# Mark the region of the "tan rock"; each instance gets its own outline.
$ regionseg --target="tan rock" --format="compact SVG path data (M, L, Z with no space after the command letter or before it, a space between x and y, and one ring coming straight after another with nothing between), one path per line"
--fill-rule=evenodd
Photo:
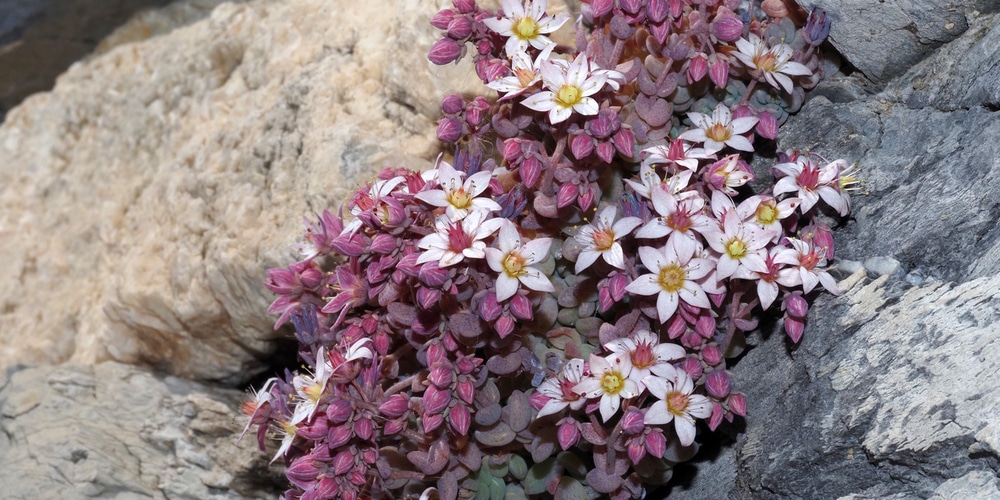
M338 206L350 191L384 166L428 167L440 150L434 134L440 99L445 93L486 91L468 65L438 69L424 57L437 32L426 22L445 2L289 0L220 5L205 19L152 38L115 46L62 74L52 92L35 95L10 112L0 129L0 368L18 363L96 362L109 359L146 365L181 376L239 382L258 369L278 338L266 309L273 297L261 284L268 267L289 264L303 215Z

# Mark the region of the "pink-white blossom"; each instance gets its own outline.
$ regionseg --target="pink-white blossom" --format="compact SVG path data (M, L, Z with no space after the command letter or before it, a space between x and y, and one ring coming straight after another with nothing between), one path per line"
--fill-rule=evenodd
M647 377L646 386L649 392L658 399L649 408L644 417L644 423L648 425L661 425L673 422L680 442L684 447L692 444L696 435L695 418L703 419L709 417L712 411L712 405L709 399L702 395L693 394L694 386L692 379L684 370L676 370L673 377L665 380L657 377Z
M714 110L711 116L694 112L688 113L689 118L695 127L681 134L679 139L700 143L704 143L704 149L707 154L712 154L721 150L726 146L742 151L753 152L753 146L747 138L742 135L750 131L756 124L758 120L756 117L745 117L733 119L730 109L720 102Z
M582 115L596 115L599 111L599 106L596 100L590 97L600 91L608 81L608 76L599 74L595 75L591 74L590 65L585 54L581 52L573 61L567 64L560 60L545 60L540 65L541 78L545 89L529 96L521 103L529 108L541 112L548 112L548 119L553 125L567 120L574 111Z
M489 214L484 210L474 210L466 217L459 221L454 221L446 215L439 216L436 220L436 232L423 237L418 243L418 247L425 250L416 260L417 265L435 260L441 268L457 264L465 258L474 259L481 259L485 257L486 244L482 240L496 232L504 219L494 218L488 218Z
M791 61L794 51L789 45L781 43L769 48L761 38L751 33L748 40L741 38L735 42L739 51L731 53L743 63L756 78L762 78L774 87L784 89L786 93L791 93L793 89L793 83L790 76L811 75L812 71L803 64Z
M416 194L416 198L433 206L446 208L445 214L453 221L463 220L472 210L496 211L501 209L500 205L495 201L489 198L480 196L489 186L492 173L488 171L479 171L463 181L465 173L454 169L449 163L441 161L436 169L438 182L441 189L426 190Z
M521 0L502 0L503 16L486 18L482 22L493 31L508 38L505 44L505 50L508 55L527 50L529 45L537 49L541 50L554 43L551 39L545 36L558 30L570 17L565 14L559 14L555 16L549 16L546 12L547 0L529 0L523 6Z
M686 354L686 350L678 344L670 343L661 343L657 335L647 330L638 330L628 337L616 339L604 345L605 349L613 353L629 357L632 367L629 376L637 385L640 393L645 387L644 379L649 376L655 376L669 378L673 377L675 370L671 362L684 358Z
M691 305L706 309L711 307L706 291L698 280L707 277L716 265L710 260L703 258L694 258L692 253L680 253L670 244L659 250L645 246L639 247L638 251L641 262L649 272L638 277L626 287L627 291L640 295L657 295L657 311L660 322L665 323L675 312L681 299Z
M617 206L609 205L598 214L596 220L580 229L575 236L576 241L582 246L575 265L575 272L579 273L594 263L601 256L608 264L620 269L624 269L624 255L621 245L618 240L629 233L642 223L641 219L634 217L625 217L616 222Z
M498 248L485 248L486 260L491 269L498 273L496 287L498 301L503 301L513 296L521 284L532 290L554 292L555 288L547 277L536 268L530 266L547 259L552 238L538 238L522 244L521 236L513 222L502 218L502 222L496 242Z
M635 397L639 394L638 385L628 376L632 368L628 357L618 354L612 354L605 358L596 354L591 354L589 363L590 375L585 377L574 387L572 391L583 394L588 398L600 398L599 406L602 420L607 423L619 410L622 399L630 399Z
M546 379L538 388L538 392L550 398L539 411L535 418L541 418L548 415L554 414L568 407L573 410L579 410L586 402L585 395L573 389L584 379L584 362L581 358L567 361L560 373L554 378Z
M842 192L839 179L841 170L847 168L846 160L839 160L820 166L814 159L807 155L799 155L794 162L781 163L774 166L775 170L785 175L775 184L773 192L775 196L787 193L794 193L801 201L800 209L803 213L807 212L821 199L843 216L849 213L850 206L846 195Z

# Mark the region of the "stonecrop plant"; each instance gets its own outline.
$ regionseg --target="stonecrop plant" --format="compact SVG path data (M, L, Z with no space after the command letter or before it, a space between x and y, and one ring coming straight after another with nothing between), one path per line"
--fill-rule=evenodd
M835 252L829 225L850 214L849 191L855 181L844 160L828 161L813 153L777 150L775 141L785 120L803 104L805 93L836 68L817 51L831 28L824 12L800 13L792 2L723 0L583 0L572 46L554 41L573 38L569 15L548 13L545 0L504 0L499 11L483 9L472 0L455 0L430 21L444 36L430 49L429 60L442 66L469 56L491 97L446 96L436 134L451 153L426 172L390 167L352 194L345 208L307 219L304 240L295 246L302 260L269 272L265 285L278 296L269 311L279 315L276 326L293 324L304 370L269 379L243 406L261 447L287 466L287 499L366 498L641 498L669 480L674 466L695 456L699 435L747 413L747 398L733 386L727 364L763 316L780 317L791 343L801 340L811 297L822 290L839 293L827 267Z

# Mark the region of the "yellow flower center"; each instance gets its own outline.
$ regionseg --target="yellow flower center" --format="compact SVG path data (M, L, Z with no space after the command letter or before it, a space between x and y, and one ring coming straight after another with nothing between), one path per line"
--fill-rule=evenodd
M758 208L756 212L756 218L757 222L763 225L769 225L775 222L778 217L778 212L775 206L770 203L762 203Z
M517 20L517 21L514 25L512 30L517 37L524 40L532 40L538 36L540 30L535 20L530 17L524 17Z
M556 94L555 100L563 107L571 107L577 104L582 100L583 94L581 89L574 85L563 85Z
M729 127L715 122L709 129L705 131L707 137L712 140L718 142L723 143L731 138L732 134Z
M604 230L595 231L593 236L595 249L602 252L611 249L614 243L615 236L613 231L609 229Z
M470 207L472 202L473 197L462 188L458 188L449 192L448 199L449 204L458 209L466 209Z
M319 401L319 400L322 395L322 386L319 384L314 384L304 388L303 393L311 400L315 403Z
M680 290L683 286L686 275L685 270L676 264L672 264L661 268L659 274L658 281L662 289L670 293L675 293Z
M778 62L774 55L771 51L753 57L753 61L755 65L760 71L772 73L778 71Z
M519 253L511 252L504 257L502 264L505 273L510 276L516 278L523 275L526 271L524 270L525 264L525 260Z
M727 253L732 259L737 260L745 256L746 254L746 246L744 242L739 239L735 238L727 244L725 248Z
M601 385L603 392L609 395L617 395L620 391L624 389L625 379L619 372L609 371L604 374L601 379Z
M690 402L690 399L688 395L678 391L674 391L667 394L666 402L670 413L677 417L685 415Z

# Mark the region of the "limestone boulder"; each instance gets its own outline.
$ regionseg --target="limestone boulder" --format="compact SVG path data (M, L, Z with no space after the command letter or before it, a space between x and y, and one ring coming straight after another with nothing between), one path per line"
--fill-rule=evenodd
M301 218L341 204L350 191L386 166L428 167L439 152L434 130L442 94L485 90L468 66L435 67L425 58L436 32L427 22L442 2L364 2L295 0L218 5L205 19L162 33L154 16L142 18L103 47L103 52L68 69L51 92L36 94L10 112L0 129L0 368L15 363L91 363L108 360L142 364L177 376L237 383L261 370L282 334L276 334L266 310L272 298L262 285L266 269L294 261L290 246L302 231ZM142 39L142 33L161 34Z

